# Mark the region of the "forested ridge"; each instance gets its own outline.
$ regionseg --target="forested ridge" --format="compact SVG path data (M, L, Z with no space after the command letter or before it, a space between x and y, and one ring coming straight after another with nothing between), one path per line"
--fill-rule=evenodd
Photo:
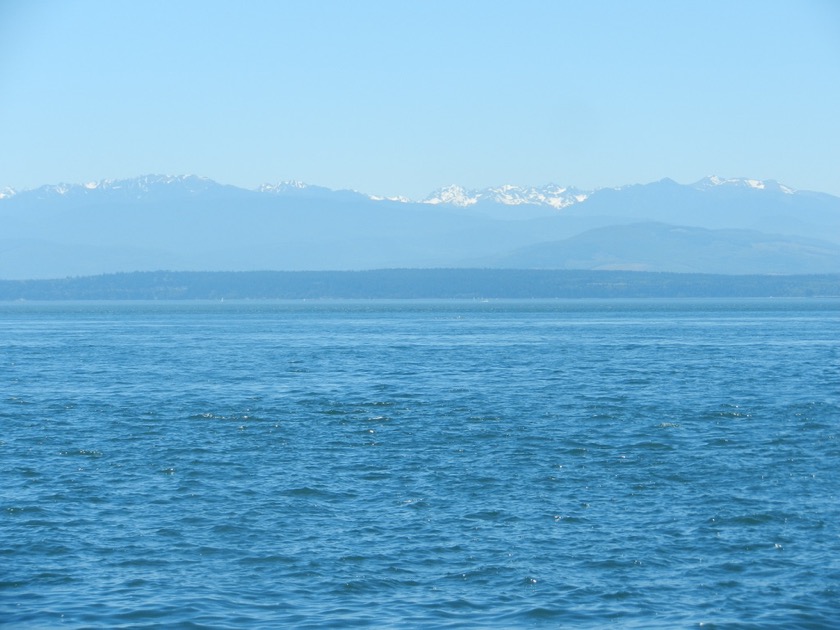
M423 299L446 298L481 299L696 297L791 297L840 296L840 274L806 275L727 275L614 271L528 270L504 269L384 269L364 271L157 272L136 272L56 279L22 280L0 280L0 300L147 300L164 299Z

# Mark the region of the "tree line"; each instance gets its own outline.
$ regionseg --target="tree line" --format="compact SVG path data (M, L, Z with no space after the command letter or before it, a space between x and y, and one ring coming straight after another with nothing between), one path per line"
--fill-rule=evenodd
M840 274L812 275L729 275L611 271L482 269L392 269L360 271L146 272L136 272L37 280L0 280L0 300L88 300L259 299L479 299L714 297L795 297L840 296Z

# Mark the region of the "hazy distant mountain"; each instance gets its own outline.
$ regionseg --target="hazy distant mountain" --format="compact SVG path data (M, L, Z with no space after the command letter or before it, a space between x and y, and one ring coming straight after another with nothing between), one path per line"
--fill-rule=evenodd
M616 222L645 220L716 229L738 228L840 241L840 198L825 194L805 191L797 192L776 183L734 179L724 180L711 177L691 185L681 185L669 179L645 185L635 185L614 189L602 189L594 192L583 202L567 209L567 214L591 216L597 215L608 216Z
M115 180L105 180L81 184L69 184L45 185L36 189L20 192L7 188L3 199L10 200L13 196L16 203L36 204L40 202L83 203L97 203L136 200L147 200L157 199L164 200L221 194L225 191L232 192L242 190L235 187L223 185L206 178L191 175L177 176L148 175L131 179Z
M0 195L0 278L37 278L162 269L206 271L368 269L394 267L448 267L480 264L496 266L611 268L740 273L840 272L836 248L840 243L840 198L823 193L795 191L778 183L744 179L708 178L686 186L667 179L649 184L587 191L553 185L538 187L501 186L472 192L456 186L439 190L422 201L376 198L354 191L337 191L295 182L283 182L249 190L221 184L200 176L149 176L76 185L61 184L24 191L4 190Z
M827 269L840 270L840 244L798 237L774 235L749 230L727 229L713 230L656 223L634 223L593 229L565 240L527 246L507 255L484 261L484 266L516 268L615 270L694 272L726 274L779 273L796 274L824 273Z

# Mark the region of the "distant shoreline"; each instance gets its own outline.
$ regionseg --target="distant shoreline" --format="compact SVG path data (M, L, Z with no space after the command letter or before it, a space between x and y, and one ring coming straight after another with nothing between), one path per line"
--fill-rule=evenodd
M741 297L840 297L840 274L798 275L732 275L623 271L484 269L386 269L362 271L132 272L58 279L0 280L0 301L96 300L333 299L491 299Z

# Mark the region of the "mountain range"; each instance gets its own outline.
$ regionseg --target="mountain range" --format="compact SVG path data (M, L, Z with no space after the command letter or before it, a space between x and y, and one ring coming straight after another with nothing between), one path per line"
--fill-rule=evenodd
M709 177L687 186L670 180L589 191L551 184L540 187L502 186L472 191L453 185L434 192L424 199L384 198L292 182L265 184L254 191L222 184L203 177L150 175L131 179L44 186L27 191L0 191L0 279L52 278L135 271L351 270L357 269L465 267L541 269L597 269L740 274L759 273L788 274L840 272L840 197L809 191L798 191L773 181Z

